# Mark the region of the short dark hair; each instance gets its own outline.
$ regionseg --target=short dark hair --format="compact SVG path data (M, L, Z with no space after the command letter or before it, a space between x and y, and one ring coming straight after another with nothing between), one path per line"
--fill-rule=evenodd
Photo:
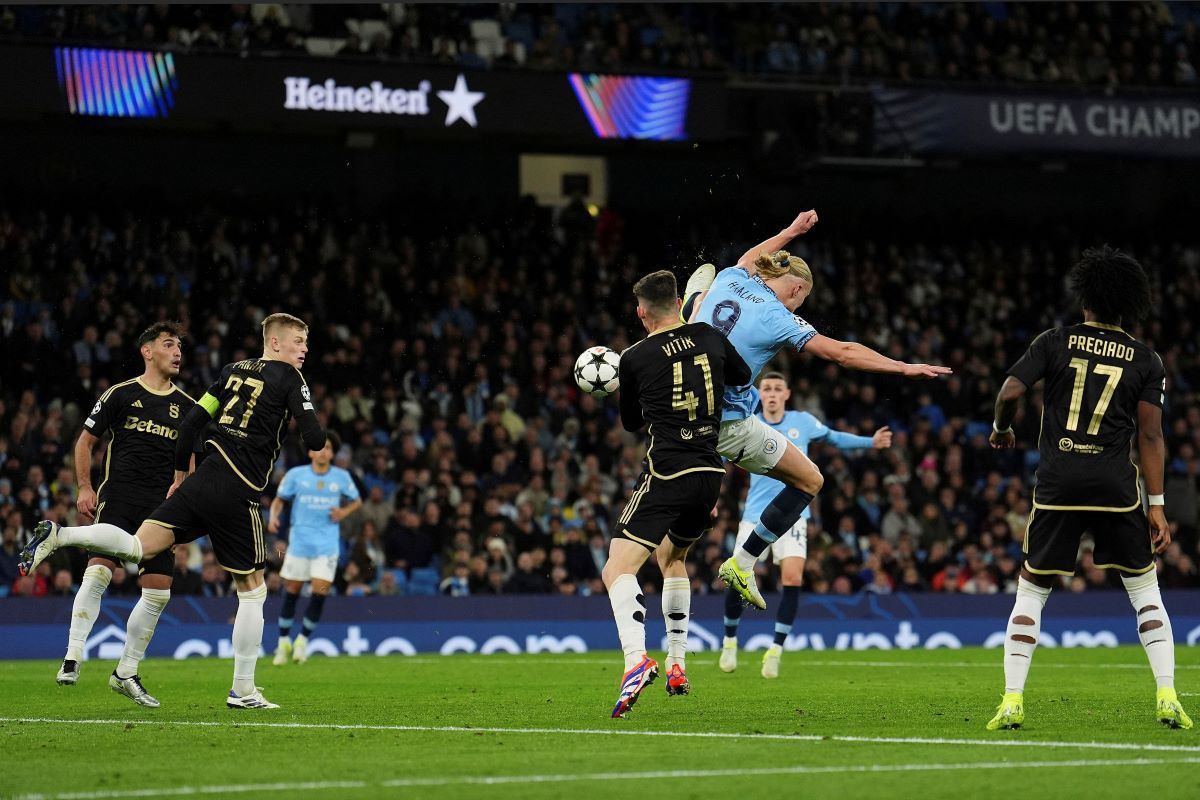
M662 313L673 310L674 304L678 297L678 292L675 276L669 270L660 270L646 275L636 282L633 287L633 293L644 306L656 312Z
M1068 282L1070 290L1083 308L1095 314L1099 321L1113 324L1138 322L1150 312L1152 305L1149 279L1140 264L1130 255L1118 249L1105 245L1084 251L1080 260L1069 273Z
M181 323L173 321L160 321L151 325L140 334L137 339L137 345L139 349L143 346L154 342L161 334L167 334L171 336L182 340L184 336L184 330Z
M784 381L787 384L787 377L782 372L776 371L769 371L761 376L760 381L771 380L771 379Z
M327 442L332 448L335 458L341 447L341 440L339 435L334 431L330 429L326 429Z

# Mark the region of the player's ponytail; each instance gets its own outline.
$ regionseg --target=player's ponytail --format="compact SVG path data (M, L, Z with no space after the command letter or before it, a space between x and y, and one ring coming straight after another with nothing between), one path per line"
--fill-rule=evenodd
M764 281L785 275L792 275L813 284L813 278L810 268L804 260L791 254L784 249L773 253L760 252L754 262L757 273Z

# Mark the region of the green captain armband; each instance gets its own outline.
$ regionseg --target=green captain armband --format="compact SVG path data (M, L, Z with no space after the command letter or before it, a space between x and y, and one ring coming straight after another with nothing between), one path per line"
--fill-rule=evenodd
M215 416L217 410L219 406L218 399L209 393L207 391L198 401L198 405L204 409L208 413L210 417Z

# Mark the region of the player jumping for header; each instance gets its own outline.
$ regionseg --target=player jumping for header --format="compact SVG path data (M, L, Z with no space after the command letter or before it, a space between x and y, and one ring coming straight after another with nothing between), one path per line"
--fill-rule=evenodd
M696 321L709 323L728 338L751 369L751 382L777 353L789 346L852 369L901 375L915 379L928 379L950 374L950 368L897 361L859 343L840 341L818 334L810 324L794 314L813 290L813 274L805 261L780 249L817 224L816 211L802 212L786 229L747 250L735 265L715 274L712 265L704 265L690 278L685 291L684 315ZM783 435L754 416L759 394L752 383L726 385L718 453L752 473L768 475L786 485L766 506L748 539L721 567L718 575L750 604L765 610L766 604L757 587L752 568L768 546L792 529L824 483L820 472L804 453Z

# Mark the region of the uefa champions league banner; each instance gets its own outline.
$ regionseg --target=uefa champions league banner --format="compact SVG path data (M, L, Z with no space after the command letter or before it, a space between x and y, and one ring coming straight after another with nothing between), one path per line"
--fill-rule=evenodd
M874 119L875 145L881 152L920 155L998 156L1012 154L1045 155L1095 155L1177 159L1200 157L1200 93L1149 96L1019 93L986 93L916 90L875 87L872 91L875 106Z
M457 598L331 598L308 652L328 656L456 654L582 653L619 646L607 598L503 597ZM1001 647L1012 596L859 594L847 597L805 595L786 650L957 649L966 646ZM1039 644L1044 647L1107 647L1138 642L1134 615L1124 592L1077 594L1056 593L1049 602ZM163 614L147 654L176 659L231 656L232 619L238 605L235 598L174 597ZM8 599L0 601L0 659L60 658L64 652L71 610L70 598ZM136 599L105 597L99 618L85 647L85 658L114 659L121 657L126 619ZM694 597L688 649L694 652L719 650L722 636L723 597ZM1163 592L1179 644L1200 645L1200 592ZM773 641L773 614L748 610L741 622L740 638L747 649L764 649ZM650 647L665 647L663 622L652 598L647 626ZM279 598L267 601L264 648L274 650L276 635L272 624L278 616Z

